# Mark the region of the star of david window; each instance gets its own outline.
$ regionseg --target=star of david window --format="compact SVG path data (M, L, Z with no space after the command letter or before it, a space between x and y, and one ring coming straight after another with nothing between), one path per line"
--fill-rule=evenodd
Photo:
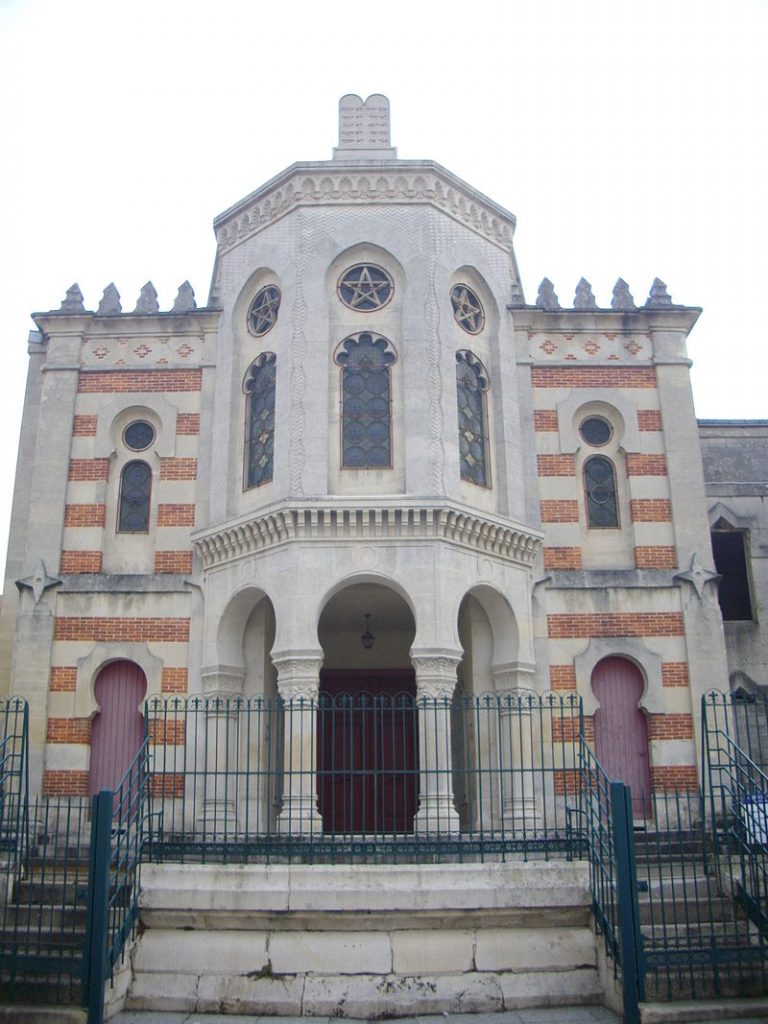
M259 290L250 306L247 319L249 330L257 337L263 336L271 330L277 322L281 296L280 289L273 285L268 285Z
M377 310L385 306L391 299L394 288L393 280L385 270L372 264L365 263L356 265L346 270L339 280L337 289L340 300L348 307L354 310L365 312Z
M371 333L362 333L345 340L336 356L336 363L341 366L341 398L342 468L386 468L391 466L392 456L391 431L391 392L390 367L396 358L385 338Z
M460 474L462 479L480 486L488 486L487 443L487 423L484 393L488 386L482 366L470 352L458 352L456 356L457 394L459 437Z
M247 396L246 427L246 452L245 487L256 487L273 479L276 376L276 356L272 353L262 353L250 368L244 384L244 391Z
M485 324L485 314L481 303L474 291L464 284L458 284L451 289L450 295L454 318L458 325L466 332L473 335L481 332Z
M588 526L592 528L615 528L619 526L617 494L615 470L611 460L603 456L594 456L585 461L583 473L586 498Z

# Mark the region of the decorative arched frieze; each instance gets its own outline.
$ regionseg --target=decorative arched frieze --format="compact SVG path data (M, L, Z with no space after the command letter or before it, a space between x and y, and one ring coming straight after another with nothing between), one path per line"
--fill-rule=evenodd
M132 662L139 666L145 674L147 682L146 700L162 696L162 677L163 661L151 653L145 643L116 642L95 645L89 654L78 659L74 715L78 718L89 718L101 710L96 700L94 689L96 679L101 670L111 662L124 660Z
M577 692L582 696L584 715L591 716L599 709L599 704L592 691L591 682L593 670L600 661L607 657L624 657L636 664L643 676L645 687L639 706L650 714L663 714L666 710L662 687L662 658L655 652L649 649L643 640L635 638L593 638L589 642L588 647L574 658Z

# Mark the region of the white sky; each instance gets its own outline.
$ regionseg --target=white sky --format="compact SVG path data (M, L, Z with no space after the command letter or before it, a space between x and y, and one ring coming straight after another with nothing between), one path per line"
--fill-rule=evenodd
M30 311L58 308L68 285L79 281L87 308L95 309L105 286L114 280L126 310L133 309L141 287L150 278L158 289L161 309L170 308L179 284L188 277L202 306L206 300L214 254L212 218L295 160L329 159L337 138L337 103L342 94L384 92L391 100L393 141L401 158L435 159L518 216L515 244L527 300L533 302L542 276L551 277L564 307L582 274L591 282L599 305L608 306L615 278L623 276L641 305L655 275L666 281L674 302L705 307L690 341L697 412L702 417L768 418L766 328L758 319L768 276L768 0L479 0L458 4L394 0L355 5L253 0L0 0L0 176L0 291L4 312L0 382L0 556L6 535L25 376Z

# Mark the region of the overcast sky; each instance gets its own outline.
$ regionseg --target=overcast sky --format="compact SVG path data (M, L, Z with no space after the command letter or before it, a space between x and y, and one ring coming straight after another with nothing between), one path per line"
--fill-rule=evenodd
M30 312L58 307L68 286L79 281L87 308L95 309L105 286L114 281L129 311L148 278L157 286L161 309L170 308L180 282L190 279L201 305L206 301L214 253L212 218L295 160L329 159L337 138L337 103L342 94L384 92L391 100L393 142L401 158L434 158L517 216L516 250L527 300L533 302L542 276L551 277L563 305L570 305L578 278L590 280L599 305L609 305L613 282L622 275L640 305L656 275L666 282L674 302L705 307L690 340L696 408L701 417L768 418L768 331L759 318L768 274L768 2L764 0L474 0L469 4L404 1L351 5L253 0L0 0L0 127L3 146L0 236L4 362L0 380L0 557L4 548L25 379Z

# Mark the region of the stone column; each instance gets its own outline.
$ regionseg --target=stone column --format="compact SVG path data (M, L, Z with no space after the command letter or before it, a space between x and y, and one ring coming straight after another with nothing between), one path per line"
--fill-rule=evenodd
M495 824L515 833L535 831L538 821L536 802L536 787L541 779L540 773L534 770L534 732L540 723L537 713L540 706L539 697L531 688L535 667L516 663L492 667L492 672L499 710L499 765L501 772L501 803L502 821Z
M238 824L239 721L245 672L242 668L219 665L203 669L201 674L205 699L205 723L200 732L205 746L204 750L197 752L198 759L204 759L205 772L202 793L196 794L202 805L198 813L198 823L204 832L220 836L237 832Z
M282 807L277 822L278 832L285 834L307 834L322 835L323 825L317 806L317 714L319 690L319 674L322 663L322 655L282 656L273 655L273 663L277 671L278 691L284 702L284 770Z
M439 653L411 655L415 670L419 735L420 779L419 807L414 820L414 830L418 833L458 833L460 828L453 795L452 761L451 706L457 680L457 668L461 659L460 654L441 650Z

